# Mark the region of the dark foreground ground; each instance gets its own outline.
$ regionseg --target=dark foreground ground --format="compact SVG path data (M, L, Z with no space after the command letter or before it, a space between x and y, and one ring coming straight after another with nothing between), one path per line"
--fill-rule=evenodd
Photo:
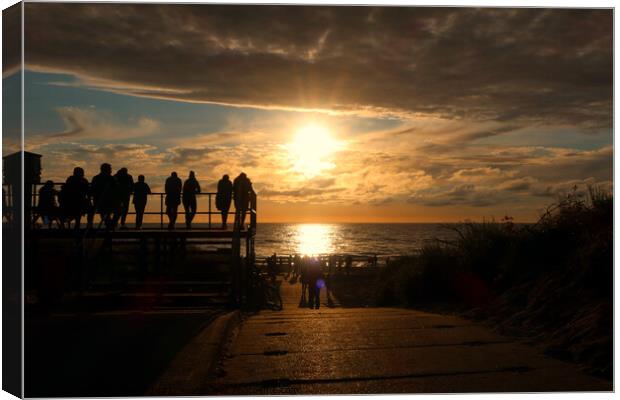
M120 309L113 311L65 311L43 316L29 315L26 326L26 397L79 396L237 395L387 393L527 392L565 391L612 391L612 383L586 374L576 365L548 356L529 338L521 339L500 335L483 323L426 309L363 307L368 279L361 270L352 276L332 282L330 302L323 291L321 309L315 310L300 307L300 285L282 279L283 311L264 311L246 314L231 332L229 321L238 321L220 308L194 307L154 307L140 310Z
M129 310L69 313L55 313L45 316L30 315L26 318L25 333L25 397L70 397L139 396L144 394L150 386L167 368L178 352L194 337L207 327L215 317L221 313L222 309L156 309L144 311Z

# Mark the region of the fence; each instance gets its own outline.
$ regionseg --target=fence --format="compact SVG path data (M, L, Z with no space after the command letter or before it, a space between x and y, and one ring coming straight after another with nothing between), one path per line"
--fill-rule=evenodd
M221 212L216 209L214 200L217 193L214 192L196 193L197 203L197 210L195 213L195 223L206 223L206 229L213 229L214 224L222 224ZM148 197L147 206L144 213L146 223L150 222L147 219L148 216L159 216L158 220L161 229L164 229L166 212L165 199L166 194L162 192L152 192ZM37 209L40 187L44 184L31 184L30 208L35 211L32 224L33 226L37 218L36 208ZM3 188L5 188L4 201L7 206L7 210L2 211L8 221L11 215L6 212L11 210L13 206L12 191L11 185L4 185ZM250 215L249 223L251 227L256 227L256 196L251 196L250 206L246 213ZM130 199L127 215L133 217L136 213L131 205L133 198L133 194ZM235 214L234 204L231 204L231 209L229 214L234 218ZM63 183L54 183L54 188L59 191ZM184 213L182 208L179 213L180 222L183 222ZM199 216L206 216L206 221L200 221ZM195 229L201 229L199 226Z

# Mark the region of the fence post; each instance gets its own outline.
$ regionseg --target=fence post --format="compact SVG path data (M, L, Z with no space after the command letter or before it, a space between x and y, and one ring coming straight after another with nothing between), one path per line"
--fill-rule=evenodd
M164 230L163 213L163 208L164 204L163 195L164 194L160 193L160 229Z
M211 193L208 193L208 228L211 229L211 224L212 220L211 215Z

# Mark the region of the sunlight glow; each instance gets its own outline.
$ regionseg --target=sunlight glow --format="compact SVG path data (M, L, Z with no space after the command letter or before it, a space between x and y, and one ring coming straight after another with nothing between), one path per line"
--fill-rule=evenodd
M333 156L342 146L341 142L333 138L327 128L321 125L311 124L304 126L297 131L292 141L288 146L289 156L293 165L293 169L308 178L313 177L328 169L334 168Z
M303 224L296 227L297 245L297 253L309 256L332 253L334 251L333 234L333 226L326 224Z

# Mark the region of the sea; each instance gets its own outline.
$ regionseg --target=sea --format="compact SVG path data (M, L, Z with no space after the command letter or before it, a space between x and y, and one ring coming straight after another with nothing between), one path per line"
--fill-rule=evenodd
M278 255L291 255L298 254L302 255L345 254L385 257L408 255L413 254L425 245L438 239L449 241L454 240L458 234L454 231L455 224L421 223L355 223L309 224L258 223L255 244L256 256L263 257L276 253Z

